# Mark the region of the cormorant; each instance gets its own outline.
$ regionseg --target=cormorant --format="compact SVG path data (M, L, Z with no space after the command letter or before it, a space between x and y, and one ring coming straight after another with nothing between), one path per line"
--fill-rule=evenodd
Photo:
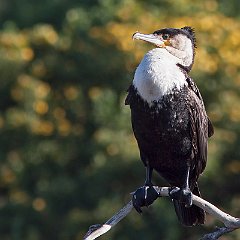
M205 219L205 214L203 210L192 204L192 192L200 197L200 193L197 182L200 175L206 167L208 137L212 136L214 132L213 127L206 113L202 97L195 83L189 74L194 62L196 43L194 31L192 28L187 26L180 29L172 28L167 28L155 31L153 34L144 34L137 32L133 34L133 39L142 40L153 44L155 48L146 53L136 70L133 81L129 88L125 104L130 105L132 126L135 137L137 141L140 152L140 156L146 168L146 180L144 186L136 190L133 196L133 205L138 212L141 212L141 207L150 205L158 196L151 181L152 173L153 169L157 171L172 187L169 193L173 201L176 213L180 222L186 226L191 226L204 223Z

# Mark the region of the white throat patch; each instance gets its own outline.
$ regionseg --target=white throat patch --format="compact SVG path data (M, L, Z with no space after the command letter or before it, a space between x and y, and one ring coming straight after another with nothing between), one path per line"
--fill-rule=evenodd
M183 72L179 68L176 64L181 63L179 58L176 57L169 53L166 49L162 48L155 48L147 53L144 57L139 65L136 70L133 81L133 84L136 88L139 94L144 100L148 102L149 105L152 105L153 101L157 101L161 99L164 95L170 94L172 89L177 88L179 91L186 83L186 78Z
M170 53L178 58L180 58L182 62L181 65L186 66L190 66L193 61L194 54L193 49L192 43L190 39L184 35L180 34L179 34L172 39L171 40L171 45L173 46L167 46L166 48Z

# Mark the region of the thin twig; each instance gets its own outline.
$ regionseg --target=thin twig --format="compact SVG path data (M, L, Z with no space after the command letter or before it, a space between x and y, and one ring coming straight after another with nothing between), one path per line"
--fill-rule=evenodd
M204 235L200 240L215 240L224 234L228 233L240 228L240 219L232 216L222 211L212 204L205 200L193 194L193 204L201 208L208 213L219 220L224 223L225 227L217 228L214 232ZM87 233L84 238L84 240L93 240L107 232L120 221L130 213L133 208L132 201L128 202L121 210L112 217L104 224L97 224L90 227ZM160 197L169 196L169 192L170 188L168 187L161 187L155 186L155 188L158 192Z

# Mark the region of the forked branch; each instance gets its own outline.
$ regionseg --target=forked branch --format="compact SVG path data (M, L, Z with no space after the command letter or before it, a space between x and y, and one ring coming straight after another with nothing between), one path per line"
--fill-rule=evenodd
M228 233L240 228L240 218L236 218L222 211L212 204L205 200L193 194L193 204L201 208L208 213L214 217L222 222L226 226L221 228L217 228L214 232L204 235L200 240L215 240L224 234ZM93 240L107 232L113 227L120 221L130 213L133 208L132 201L128 202L121 210L112 217L104 224L97 224L90 227L87 233L84 238L84 240ZM158 192L160 197L169 196L169 187L161 187L155 186L155 188Z

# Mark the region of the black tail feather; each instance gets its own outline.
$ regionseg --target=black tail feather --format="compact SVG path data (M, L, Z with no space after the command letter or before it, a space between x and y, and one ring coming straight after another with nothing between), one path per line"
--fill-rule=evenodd
M175 200L173 200L175 211L180 222L185 226L192 226L202 224L204 224L205 220L205 212L200 208L194 205L193 204L190 208L186 208L184 203L180 203L179 201ZM193 191L192 191L194 195L200 196L200 192L198 187L196 184L196 186Z

